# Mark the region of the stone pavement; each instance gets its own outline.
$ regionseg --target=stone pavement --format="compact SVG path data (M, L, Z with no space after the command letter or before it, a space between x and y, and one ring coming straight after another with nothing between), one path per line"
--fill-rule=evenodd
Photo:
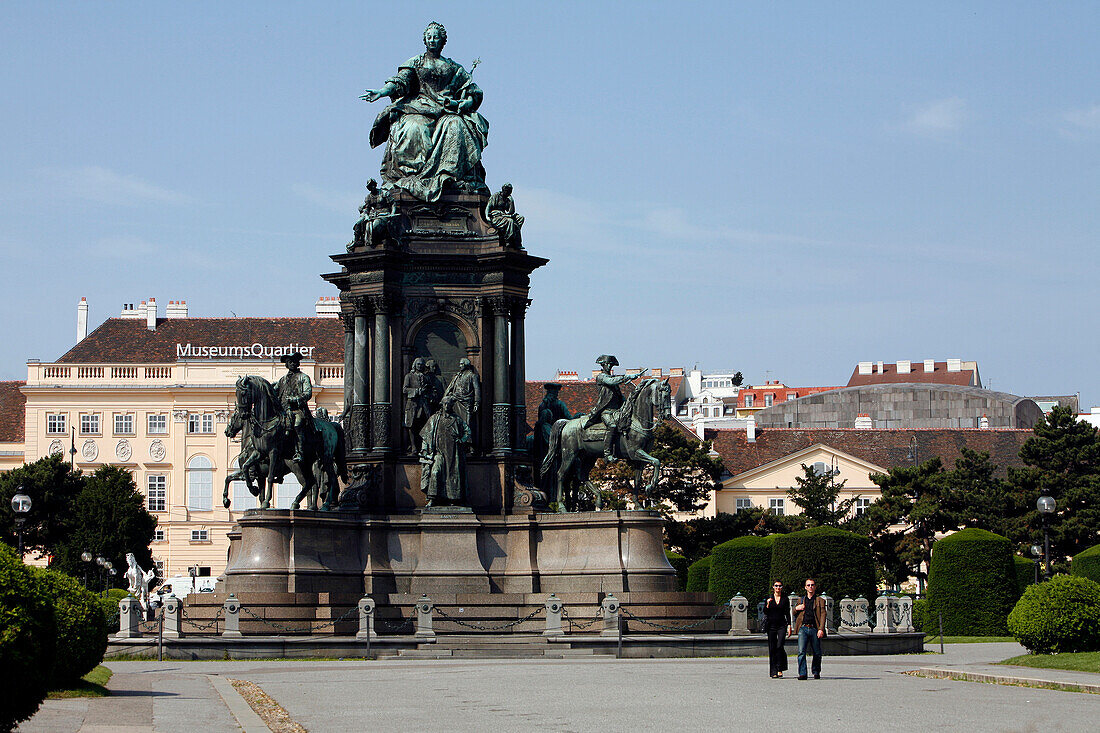
M119 696L88 701L50 701L21 731L104 731L110 729L173 731L217 731L240 729L207 674L253 681L282 705L296 721L312 731L444 731L524 730L571 731L705 730L797 727L802 731L869 730L1060 731L1095 730L1100 703L1097 695L916 677L900 673L925 667L978 668L1022 652L1017 644L947 644L947 654L824 658L823 680L768 679L765 658L622 660L599 658L556 660L415 660L355 661L109 662L115 673L110 686Z

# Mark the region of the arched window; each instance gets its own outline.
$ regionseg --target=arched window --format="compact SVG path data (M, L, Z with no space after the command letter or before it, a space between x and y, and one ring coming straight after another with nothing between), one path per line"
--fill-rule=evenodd
M250 509L256 509L259 505L257 497L253 496L249 490L245 481L241 480L231 481L231 507L233 511L244 511ZM238 458L234 458L231 464L231 472L236 471L239 466Z
M203 455L197 455L188 460L186 480L189 510L207 511L212 510L213 463Z

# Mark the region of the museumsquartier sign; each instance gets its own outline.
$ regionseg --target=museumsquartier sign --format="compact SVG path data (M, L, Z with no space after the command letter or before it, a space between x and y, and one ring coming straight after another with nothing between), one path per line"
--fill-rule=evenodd
M250 345L226 346L211 346L176 343L176 349L177 359L197 358L201 359L226 358L251 359L273 359L296 352L301 353L304 359L312 359L313 352L315 347L292 343L284 346L270 346L257 342Z

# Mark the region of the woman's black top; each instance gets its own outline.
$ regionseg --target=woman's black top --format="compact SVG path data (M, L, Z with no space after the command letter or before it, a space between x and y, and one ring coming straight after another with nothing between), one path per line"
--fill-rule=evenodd
M765 608L765 624L768 629L782 629L786 627L790 624L790 603L788 598L785 594L777 605L773 596L767 596Z

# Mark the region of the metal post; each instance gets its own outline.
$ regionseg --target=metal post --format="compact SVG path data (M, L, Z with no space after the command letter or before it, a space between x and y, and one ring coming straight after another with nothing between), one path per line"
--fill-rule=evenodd
M162 662L163 658L164 619L164 607L163 605L158 609L157 618L158 625L157 646L157 660Z
M944 637L942 615L942 611L938 615L939 628L940 642L941 654L945 654L944 647Z
M1051 564L1049 540L1048 525L1047 515L1043 514L1044 549L1045 565L1045 575L1047 580L1049 580L1051 576Z

